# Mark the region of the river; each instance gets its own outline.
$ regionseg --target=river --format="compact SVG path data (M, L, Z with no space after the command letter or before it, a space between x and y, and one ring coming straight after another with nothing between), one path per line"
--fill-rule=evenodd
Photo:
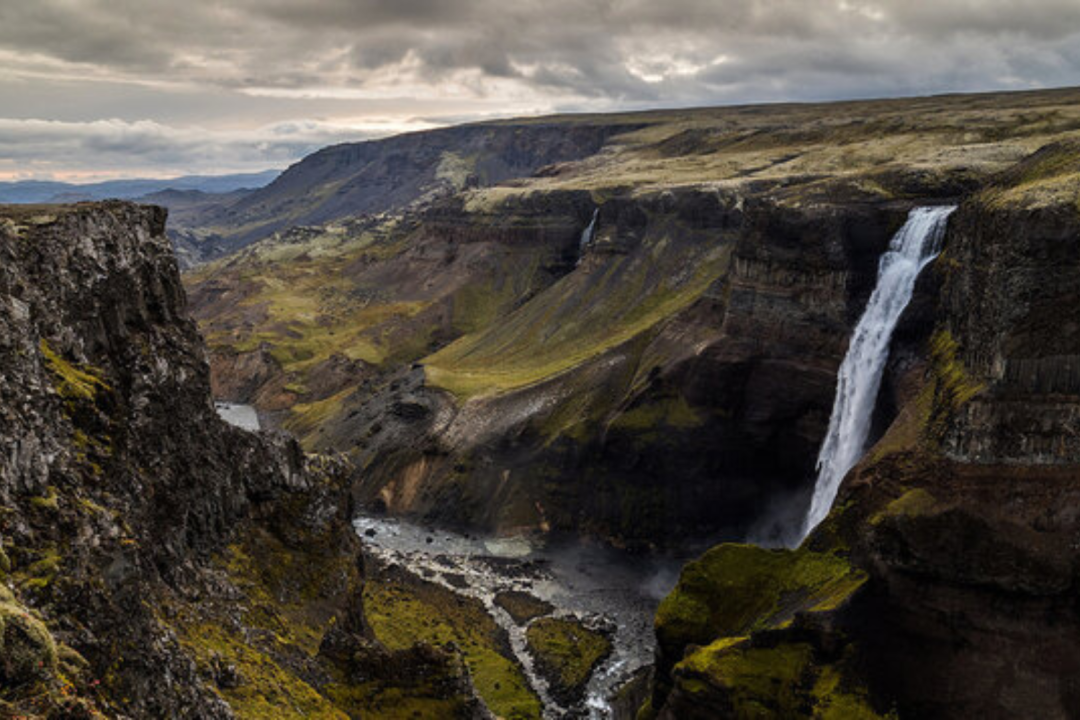
M261 430L261 424L256 410L253 406L220 401L215 401L215 408L219 416L228 423L246 430L255 432Z
M655 642L653 619L660 599L672 589L685 558L633 555L602 544L570 540L554 541L524 536L485 539L427 528L394 518L360 515L353 523L367 554L383 564L400 566L430 582L480 601L499 626L507 632L515 657L544 706L544 717L553 719L572 715L600 719L612 717L608 699L641 669L653 661ZM563 707L549 694L546 680L536 672L526 645L526 626L517 625L506 611L494 603L497 594L509 591L525 592L554 606L554 616L573 616L591 628L605 631L612 643L612 652L593 672L584 700L576 707ZM216 410L225 421L247 430L258 431L261 425L254 407L217 401Z
M672 558L631 555L600 544L574 541L544 542L523 536L481 539L443 531L435 531L394 518L361 516L353 522L369 553L382 563L397 564L452 591L480 600L497 623L508 633L515 656L545 707L545 718L560 718L573 714L598 719L612 717L608 699L640 669L653 661L655 645L653 619L660 600L674 585L682 561ZM534 671L532 658L526 649L525 630L494 602L495 595L507 591L526 592L553 605L557 616L574 615L588 626L606 631L612 642L612 653L593 673L582 705L571 708L562 707L549 695L546 681Z

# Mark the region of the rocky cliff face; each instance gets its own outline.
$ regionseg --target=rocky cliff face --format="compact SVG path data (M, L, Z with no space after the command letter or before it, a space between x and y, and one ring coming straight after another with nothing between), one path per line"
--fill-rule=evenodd
M0 457L0 713L31 717L260 717L272 705L284 716L346 717L379 700L386 673L363 666L379 650L370 640L354 600L360 577L342 464L307 458L293 441L278 436L256 436L225 425L214 413L203 346L186 304L160 209L117 203L0 209ZM412 703L471 713L455 664L434 651L428 656L387 658L387 667L396 663L421 671ZM366 695L348 692L360 682L368 683ZM433 675L446 679L437 692L431 689Z
M360 438L357 456L365 470L358 493L364 503L437 521L499 530L536 529L594 533L621 543L664 543L721 532L736 536L768 512L770 502L802 492L828 419L834 373L856 308L864 301L880 249L903 213L903 204L871 203L788 211L774 201L713 193L681 192L649 197L612 199L599 207L595 237L569 273L479 334L453 343L424 361L424 367L346 399L337 418L323 424L315 446L339 447ZM493 397L484 391L493 386L503 391Z
M668 718L741 716L754 710L828 717L873 717L897 711L901 717L1073 717L1080 701L1075 680L1078 663L1076 512L1080 457L1073 428L1080 397L1073 373L1077 333L1067 309L1075 303L1080 217L1077 213L1076 146L1068 143L1044 148L964 202L951 221L945 250L922 283L911 313L927 322L919 332L910 316L896 340L893 383L900 411L882 438L846 480L831 516L798 551L767 552L741 546L720 546L686 568L675 592L662 604L657 625L661 644L655 693L643 715Z
M785 500L797 506L828 419L834 377L849 329L871 288L877 257L910 204L852 192L841 205L823 201L804 208L788 202L782 189L769 186L752 194L695 189L610 197L598 204L582 192L531 193L487 202L444 202L387 230L380 240L335 240L325 232L260 245L193 285L193 297L212 344L217 388L224 398L258 403L267 412L289 408L282 421L313 449L349 451L360 469L357 497L366 505L432 521L494 530L584 531L623 543L652 544L715 534L739 535ZM296 294L278 295L279 282L294 290L310 282L321 298L310 326L295 321ZM348 360L339 348L364 351L358 339L373 348L364 360ZM282 281L249 282L255 267L282 277ZM594 216L593 235L582 236Z
M327 194L308 193L334 167L358 169L375 205L347 204L358 216L313 227L293 227L188 276L196 313L210 341L217 392L227 399L255 402L310 447L351 453L362 470L356 493L365 503L432 520L493 529L569 529L634 544L713 533L770 535L756 520L799 506L831 405L833 376L873 279L878 255L907 209L916 203L961 196L1053 137L1080 106L1069 92L814 107L739 108L527 121L422 134L321 152L290 173L306 180L287 193L286 173L274 191L316 220ZM448 185L419 204L371 180L390 179L387 151L439 163L493 138L502 181ZM886 425L897 411L919 353L897 353L879 421ZM595 213L594 234L580 242Z

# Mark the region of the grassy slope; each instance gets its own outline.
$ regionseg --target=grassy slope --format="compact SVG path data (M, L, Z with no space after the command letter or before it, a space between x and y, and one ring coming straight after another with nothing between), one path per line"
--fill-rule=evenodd
M576 272L566 277L522 307L477 332L468 335L424 360L430 384L450 390L460 397L499 392L543 381L596 357L642 333L695 301L727 266L729 246L678 248L664 236L647 240L645 251L612 259L592 272Z

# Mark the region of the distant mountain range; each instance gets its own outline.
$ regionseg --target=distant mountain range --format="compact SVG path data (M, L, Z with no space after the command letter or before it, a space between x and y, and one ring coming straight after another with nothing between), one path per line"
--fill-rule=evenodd
M280 175L281 170L268 170L263 172L210 176L193 175L167 179L149 179L141 178L114 180L95 183L81 184L47 181L21 181L0 183L0 203L24 204L29 203L68 202L114 198L125 199L134 199L168 190L185 191L197 191L203 193L229 193L243 188L252 189L264 187Z

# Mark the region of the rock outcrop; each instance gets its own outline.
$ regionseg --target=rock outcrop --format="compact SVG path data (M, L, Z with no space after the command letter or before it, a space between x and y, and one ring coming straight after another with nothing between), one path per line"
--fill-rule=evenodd
M208 368L199 333L189 316L173 253L164 235L165 213L158 208L113 203L0 208L0 544L0 714L34 717L266 717L335 717L360 716L373 703L401 704L399 685L412 685L411 708L435 707L464 717L474 712L467 681L454 660L436 651L386 663L364 661L380 651L371 638L356 600L361 577L343 461L307 457L295 442L281 435L252 435L219 421L212 404ZM398 663L417 671L416 679L388 677L384 669Z
M846 479L829 519L796 551L774 551L753 561L755 549L721 545L687 568L675 592L663 604L656 624L661 644L654 695L642 714L646 717L741 717L758 711L788 716L957 718L1074 717L1080 702L1075 678L1080 661L1080 619L1077 615L1080 457L1074 426L1080 395L1074 372L1080 334L1072 318L1080 261L1076 144L1062 143L1041 150L963 202L950 223L945 250L922 283L911 312L926 321L918 330L910 317L896 342L892 386L899 411L883 436Z

